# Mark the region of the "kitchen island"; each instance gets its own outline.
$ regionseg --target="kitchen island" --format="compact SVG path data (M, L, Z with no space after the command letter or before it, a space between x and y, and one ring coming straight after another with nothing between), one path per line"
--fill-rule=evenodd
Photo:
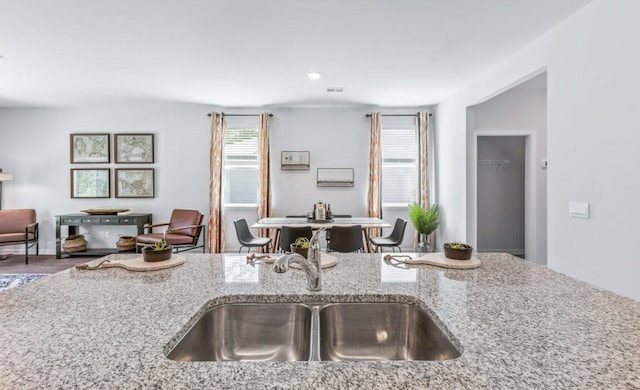
M478 254L483 266L469 270L444 269L425 265L403 270L385 263L381 254L337 254L338 265L323 271L322 292L307 292L304 272L295 269L278 275L268 266L251 267L241 255L183 254L187 263L175 268L143 273L114 268L93 271L70 269L0 293L0 388L110 388L184 388L293 389L382 388L495 389L640 388L640 303L605 291L506 254ZM439 361L299 362L176 362L164 357L205 308L227 302L331 302L384 301L413 302L418 300L462 351L461 358ZM120 260L137 255L109 255Z

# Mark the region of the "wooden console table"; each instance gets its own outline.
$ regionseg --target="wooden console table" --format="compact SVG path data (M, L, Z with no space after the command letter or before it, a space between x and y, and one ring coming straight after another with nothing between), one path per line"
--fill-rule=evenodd
M144 213L135 213L124 215L89 215L82 213L75 214L70 214L56 215L56 258L59 259L65 254L71 256L100 256L118 252L117 248L87 248L87 251L66 253L61 251L61 226L68 226L68 235L72 235L77 234L78 227L84 225L94 226L97 225L117 225L115 226L133 225L137 226L137 235L144 234L144 224L152 224L152 214Z

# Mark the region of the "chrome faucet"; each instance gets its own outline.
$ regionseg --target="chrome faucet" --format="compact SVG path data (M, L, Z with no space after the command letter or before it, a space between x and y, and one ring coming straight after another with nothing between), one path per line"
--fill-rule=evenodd
M307 289L311 291L321 291L321 257L319 239L319 232L325 229L318 229L313 235L309 243L307 259L296 253L286 254L277 259L274 263L273 270L277 273L283 273L287 271L291 263L300 265L304 271L307 277Z

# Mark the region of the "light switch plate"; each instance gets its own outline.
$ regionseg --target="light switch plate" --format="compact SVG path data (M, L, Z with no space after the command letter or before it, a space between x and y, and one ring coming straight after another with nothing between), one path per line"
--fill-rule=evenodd
M590 207L589 203L585 202L569 202L569 212L571 217L575 218L579 218L588 219L590 216Z

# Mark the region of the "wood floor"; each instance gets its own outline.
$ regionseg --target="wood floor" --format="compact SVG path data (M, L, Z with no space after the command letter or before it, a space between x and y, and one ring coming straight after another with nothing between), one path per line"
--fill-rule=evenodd
M38 256L32 255L29 256L29 264L25 264L24 259L24 255L9 255L6 260L0 260L0 274L52 274L91 260L97 258L97 256L89 257L75 257L56 259L54 255L42 255Z

